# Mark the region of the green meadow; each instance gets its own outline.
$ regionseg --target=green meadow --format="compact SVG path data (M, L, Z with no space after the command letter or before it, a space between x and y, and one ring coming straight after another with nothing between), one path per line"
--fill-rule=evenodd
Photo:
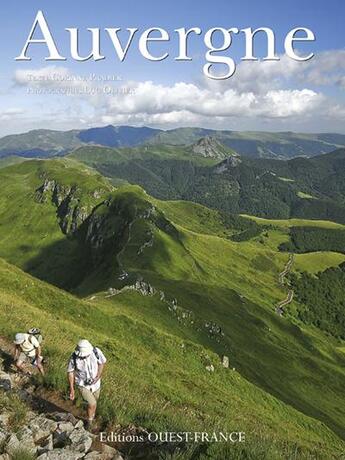
M234 241L233 237L238 231L217 211L184 201L162 201L152 198L139 187L126 185L115 189L110 182L89 167L70 159L42 161L29 161L0 170L0 333L10 340L15 332L36 324L42 328L46 338L44 346L49 359L49 369L44 384L62 394L66 393L66 362L78 339L85 337L102 348L108 359L99 417L107 425L135 423L150 430L189 431L245 431L247 440L245 446L234 446L224 455L224 446L208 446L213 458L311 458L325 459L339 458L345 447L345 395L343 390L345 374L345 358L343 342L299 321L292 313L299 306L295 301L289 314L281 319L275 312L275 305L286 296L286 289L279 285L278 278L290 256L278 250L280 243L289 240L289 227L344 228L339 224L322 221L279 220L254 219L263 229L259 235L244 241ZM345 257L335 253L297 254L293 270L314 273L343 263ZM129 288L138 279L153 289L148 296ZM224 368L220 362L224 354L230 358L230 369ZM43 183L53 184L43 190ZM214 371L206 370L212 364Z

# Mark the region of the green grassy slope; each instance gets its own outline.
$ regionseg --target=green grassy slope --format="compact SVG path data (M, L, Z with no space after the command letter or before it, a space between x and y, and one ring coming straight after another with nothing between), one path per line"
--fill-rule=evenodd
M69 160L46 162L27 162L22 165L3 169L0 173L0 256L40 277L61 285L66 284L66 273L78 272L72 286L81 296L96 297L85 306L74 299L76 309L81 319L77 329L94 321L102 346L119 335L123 343L118 345L129 363L126 347L136 343L137 354L143 340L157 352L162 349L165 354L170 380L175 366L175 358L153 333L148 335L142 324L166 336L173 337L173 349L180 340L190 340L198 347L204 347L212 356L226 354L240 375L256 386L279 398L284 408L288 404L302 413L320 420L341 436L345 438L345 398L343 390L345 356L341 351L341 342L326 336L318 330L277 316L273 306L287 294L278 284L278 277L289 256L277 251L278 241L287 237L287 230L274 228L248 242L235 242L228 239L229 228L224 227L218 213L187 202L165 203L152 199L140 187L125 187L114 191L106 181L89 169ZM84 209L88 217L78 223L78 230L64 234L61 229L61 213L51 190L36 193L47 178L60 186L59 193L64 193L75 185L73 199L66 210ZM141 278L154 287L158 293L152 296L142 296L130 289L106 299L109 287L119 289ZM142 370L150 383L154 399L161 385L154 385L161 372L160 360ZM180 389L173 394L180 403L179 394L189 397L181 373L174 383ZM220 411L219 406L206 406L203 411L212 419ZM196 385L195 391L207 399L212 389ZM118 369L125 387L130 376ZM65 337L71 333L61 318ZM51 314L48 299L41 307ZM149 360L149 353L143 348L142 355ZM192 384L187 384L192 390L191 399L195 398ZM155 405L148 420L154 419ZM125 279L118 278L123 273L129 274ZM110 319L116 311L120 318ZM165 301L161 301L160 291L164 293ZM82 322L85 314L89 323ZM70 222L72 213L66 213ZM114 361L120 359L114 352ZM123 331L117 329L123 323ZM246 396L241 403L246 404Z
M9 157L0 158L0 169L3 168L17 164L19 164L26 160L25 158L16 156L7 156Z
M284 296L277 284L278 273L288 258L254 242L242 243L234 243L215 236L199 234L177 226L183 246L169 239L158 231L156 237L157 241L153 246L145 250L145 257L138 256L136 251L129 245L121 256L124 266L131 272L140 273L144 278L173 298L177 298L182 308L193 313L193 321L204 323L213 322L221 327L224 334L220 342L214 337L213 349L219 352L226 350L230 355L232 360L243 375L298 408L330 422L334 429L340 429L344 415L336 415L337 421L335 425L322 411L335 414L336 408L334 394L341 396L342 369L337 367L343 359L342 355L334 353L334 344L313 329L301 328L276 318L272 308L275 303ZM334 393L332 397L328 398L313 380L316 372L318 381L328 381L328 375L333 374ZM283 382L282 375L290 376ZM164 246L164 257L160 257L161 253Z
M195 163L206 164L213 164L216 162L209 158L204 158L193 152L189 146L176 146L160 144L155 145L147 145L131 148L127 147L121 148L111 148L99 146L83 146L73 151L68 157L81 161L82 161L92 166L99 164L119 164L127 162L131 160L144 160L155 159L166 160L173 159L188 160L192 159Z
M321 252L317 252L306 254L298 254L295 256L294 271L301 272L307 272L313 274L324 271L329 268L336 267L345 262L345 255L338 253L323 251Z
M183 340L175 335L175 330L168 333L133 314L133 301L140 301L139 294L134 294L134 299L122 299L110 306L102 302L89 304L29 276L0 259L0 303L1 333L9 338L18 330L39 324L45 332L44 348L50 363L46 384L63 392L66 388L64 368L76 341L85 334L103 349L108 358L108 362L100 408L102 417L112 423L115 417L121 424L136 423L155 430L189 430L210 431L222 429L240 429L247 433L247 443L237 458L246 458L245 453L272 459L290 458L294 452L298 452L299 458L317 458L324 459L339 455L345 446L343 442L321 423L305 416L249 383L238 372L222 368L216 355L190 340ZM211 375L204 367L209 363L214 363L215 370ZM230 450L234 455L238 449L234 446Z
M72 161L60 159L50 162L38 160L32 160L0 170L0 251L2 256L12 263L39 277L46 279L52 283L58 277L63 285L78 278L82 266L85 260L79 252L76 241L72 238L68 238L62 233L60 224L70 225L73 221L80 225L80 216L89 212L113 189L107 181L86 166L82 166ZM38 191L46 181L50 181L53 189L53 180L58 185L59 189L42 192Z
M211 235L226 236L229 232L225 230L223 221L218 211L210 209L198 204L185 201L162 201L156 200L154 201L167 216L171 220L176 224L184 227L189 230Z
M266 232L267 238L261 238L261 243L274 249L278 250L281 245L289 243L290 239L290 230L294 228L313 228L322 230L335 231L344 230L345 226L331 221L300 219L291 219L281 220L258 218L258 217L242 215L242 217L251 220L264 227L270 229ZM317 251L304 254L296 254L293 266L293 271L297 273L306 272L313 274L324 271L329 268L338 266L345 261L345 255L340 253L329 250L330 251Z
M330 221L320 220L314 219L316 220L306 219L267 219L253 216L243 215L242 216L253 220L259 224L264 225L272 225L276 227L288 228L301 226L302 227L316 227L330 229L345 229L345 225Z

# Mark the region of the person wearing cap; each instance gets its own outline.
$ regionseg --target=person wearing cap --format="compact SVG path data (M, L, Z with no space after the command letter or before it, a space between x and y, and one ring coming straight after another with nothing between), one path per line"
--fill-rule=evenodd
M87 340L80 340L74 352L71 356L69 361L67 370L70 389L70 398L73 402L75 398L75 384L76 384L84 401L87 403L88 427L91 427L94 420L101 387L101 379L106 359L100 348L95 347Z
M25 372L24 367L25 363L29 362L29 363L37 368L43 376L44 374L44 370L42 364L41 347L39 342L33 335L26 333L16 333L14 342L15 346L15 356L14 358L16 367L21 371Z

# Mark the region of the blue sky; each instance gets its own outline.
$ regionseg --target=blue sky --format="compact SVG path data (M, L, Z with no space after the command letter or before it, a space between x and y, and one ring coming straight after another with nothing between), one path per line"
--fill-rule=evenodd
M88 0L49 2L40 0L27 2L14 0L3 7L0 35L0 55L2 64L0 74L0 135L43 127L63 129L113 124L150 125L164 128L193 125L226 129L254 130L345 131L345 45L342 30L345 13L345 2L338 0L320 1L259 1L249 0L233 1L215 0L211 2L180 0L165 2L153 0L141 1L92 1ZM217 82L204 78L202 70L207 49L201 37L192 37L189 54L194 58L192 62L179 63L173 59L177 52L175 28L201 27L204 32L213 27L253 27L271 27L276 35L276 49L281 58L281 62L240 62L244 52L244 38L236 35L230 49L222 53L231 56L238 65L236 73L228 80ZM134 42L124 63L119 63L108 37L102 37L102 52L107 59L97 62L74 62L69 56L69 35L64 29L68 27L80 27L81 54L89 54L90 37L86 27L138 27L140 32L154 25L165 29L173 36L169 44L155 44L152 49L168 51L172 56L161 62L150 62L140 55ZM13 59L20 53L38 10L43 10L60 53L70 58L63 62L49 63L44 61L46 46L32 44L28 54L33 57L31 62L18 62ZM317 41L303 45L299 50L316 54L309 62L297 63L283 56L285 36L289 30L300 26L307 27L314 32ZM122 81L101 83L69 81L91 73L100 76L118 75ZM264 36L257 35L255 49L258 57L264 57L266 42ZM62 81L38 81L40 76L60 75ZM70 87L79 93L67 94Z

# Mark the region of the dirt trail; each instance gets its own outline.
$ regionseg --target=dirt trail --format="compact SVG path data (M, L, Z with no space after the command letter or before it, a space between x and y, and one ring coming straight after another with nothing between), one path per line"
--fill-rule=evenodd
M290 273L294 260L294 254L290 254L289 259L284 269L279 275L279 284L283 286L285 285L285 280L286 276Z
M13 362L14 346L7 338L0 336L0 362L4 371L9 374L12 384L13 390L27 403L30 410L38 414L41 414L49 417L49 414L60 413L72 414L78 420L86 421L85 416L85 408L79 408L67 398L67 376L66 379L66 397L58 391L44 387L41 382L41 377L36 369L32 376L19 373L15 367ZM103 452L104 444L122 453L113 458L119 459L134 460L148 458L151 460L159 460L160 456L158 446L154 443L146 441L139 443L122 441L126 436L139 437L146 437L147 431L143 428L132 424L124 426L115 423L110 426L105 424L98 420L95 426L92 430L92 434L95 435L92 447L94 451ZM117 442L100 442L100 432L112 433L120 440ZM32 366L27 369L32 371Z
M289 259L284 269L279 275L279 284L284 287L287 286L285 285L290 286L290 285L289 281L286 281L286 277L291 271L293 265L294 259L294 254L290 254ZM285 311L284 307L288 305L292 302L294 297L294 293L293 289L290 288L288 291L287 296L284 300L281 301L276 305L275 312L281 316L285 313Z
M5 371L9 373L14 383L16 388L20 388L24 393L27 392L30 400L30 404L34 410L40 413L65 412L71 413L78 419L83 419L83 414L82 410L76 407L74 403L62 397L55 391L42 387L35 386L35 376L31 377L18 372L13 363L14 346L9 341L3 337L0 337L0 355L4 362L3 362Z

